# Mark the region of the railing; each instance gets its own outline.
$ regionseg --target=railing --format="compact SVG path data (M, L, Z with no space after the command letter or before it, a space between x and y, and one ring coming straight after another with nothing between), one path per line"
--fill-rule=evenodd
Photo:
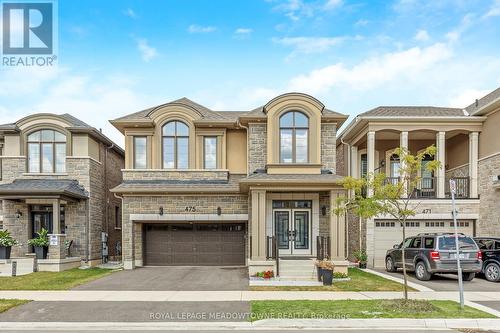
M433 177L424 177L419 180L419 181L412 196L415 198L436 198L437 193L436 188L437 182L437 178Z
M317 243L316 241L317 249L317 260L321 260L325 259L330 258L330 237L326 236L317 236Z
M446 197L451 198L451 194L450 187L449 183L450 179L455 180L456 187L456 191L455 198L469 198L470 196L470 185L469 177L450 177L452 178L447 178L445 181L445 193Z
M267 236L266 239L266 259L274 259L276 263L276 277L279 277L279 253L278 244L275 236Z

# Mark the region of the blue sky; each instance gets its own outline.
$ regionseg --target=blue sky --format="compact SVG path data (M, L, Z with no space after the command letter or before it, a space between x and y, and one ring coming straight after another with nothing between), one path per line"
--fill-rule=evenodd
M290 90L311 93L337 112L354 115L380 105L430 105L463 107L500 85L500 0L406 0L388 1L306 0L202 1L138 1L60 0L58 4L59 34L59 62L56 68L0 69L0 122L11 122L31 112L70 113L93 125L121 144L123 138L106 120L185 96L216 110L251 110L279 94Z

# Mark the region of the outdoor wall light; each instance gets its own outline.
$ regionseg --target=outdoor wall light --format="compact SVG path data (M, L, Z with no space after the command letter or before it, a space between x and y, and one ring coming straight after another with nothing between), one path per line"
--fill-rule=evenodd
M159 209L159 214L161 217L164 213L164 209L163 206L160 206Z
M324 204L321 208L321 212L322 216L325 216L326 214L326 207Z
M23 215L21 211L19 210L21 209L17 209L15 215L16 219L18 219Z
M222 212L220 205L218 208L217 206L217 215L219 215L220 216Z

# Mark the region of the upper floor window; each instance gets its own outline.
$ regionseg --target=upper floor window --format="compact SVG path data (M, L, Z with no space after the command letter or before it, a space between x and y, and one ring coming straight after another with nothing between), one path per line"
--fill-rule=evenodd
M390 177L397 178L401 177L400 176L400 169L401 165L399 155L395 154L392 154L390 157Z
M204 168L207 169L216 169L217 167L217 137L215 136L208 136L204 137Z
M134 144L133 148L134 156L133 164L135 169L146 169L147 167L147 138L142 136L136 136L132 139L134 139L133 144Z
M58 131L52 130L41 130L32 133L27 137L28 157L28 168L29 172L34 173L44 172L43 173L65 172L66 150L66 136Z
M308 142L309 120L302 112L292 111L286 113L280 117L280 163L308 163Z
M165 124L162 129L162 140L163 168L178 169L187 169L189 166L189 128L185 123L178 121L172 121Z

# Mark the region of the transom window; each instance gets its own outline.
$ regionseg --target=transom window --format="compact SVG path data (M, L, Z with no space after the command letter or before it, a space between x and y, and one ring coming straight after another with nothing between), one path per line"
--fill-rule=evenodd
M66 136L58 131L52 130L39 130L28 135L27 141L28 153L28 169L30 173L37 173L41 172L46 173L54 173L65 172L66 148Z
M308 163L308 142L309 120L303 113L295 111L284 113L280 118L280 163Z
M189 162L189 127L184 123L180 121L172 121L165 124L162 129L162 138L163 160L163 168L172 169L187 169Z

